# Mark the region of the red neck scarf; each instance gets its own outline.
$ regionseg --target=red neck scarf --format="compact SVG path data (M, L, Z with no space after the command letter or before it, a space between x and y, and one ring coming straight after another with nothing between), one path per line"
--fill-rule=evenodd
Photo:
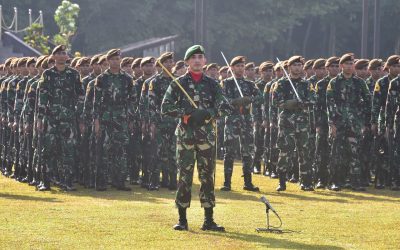
M197 73L197 72L190 71L190 74L195 83L199 82L201 80L202 76L203 73L201 72Z

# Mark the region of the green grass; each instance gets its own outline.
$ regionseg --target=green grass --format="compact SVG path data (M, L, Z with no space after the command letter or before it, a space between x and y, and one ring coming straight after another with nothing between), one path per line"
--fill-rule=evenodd
M400 249L400 192L369 189L364 193L345 191L336 193L326 190L306 193L299 190L297 185L289 184L287 192L277 194L275 190L278 181L255 175L254 182L262 188L260 193L247 192L242 190L241 166L236 165L234 170L233 191L228 193L216 191L217 205L215 212L215 220L226 227L227 233L204 232L199 229L203 219L203 211L198 200L198 181L195 174L195 184L193 190L192 206L188 211L190 232L176 232L170 228L177 222L177 212L174 206L174 193L164 189L158 192L149 192L135 186L132 192L123 192L112 189L106 192L97 192L79 187L79 191L72 193L65 193L56 188L49 192L36 192L33 188L2 176L0 178L0 249L88 249L123 249L136 249L140 248L153 249L253 249L257 248L290 249ZM265 226L265 207L259 200L260 195L266 195L283 219L283 229L293 231L281 234L256 233L255 228ZM220 187L223 181L222 166L218 164L216 187ZM277 225L277 220L273 217L271 223Z

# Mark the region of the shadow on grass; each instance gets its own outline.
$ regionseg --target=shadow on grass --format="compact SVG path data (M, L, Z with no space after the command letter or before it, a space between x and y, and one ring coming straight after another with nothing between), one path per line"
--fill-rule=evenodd
M0 194L0 198L2 198L14 200L21 200L32 201L49 202L58 203L62 201L52 197L38 197L25 195L7 194Z
M329 245L315 245L297 242L290 241L285 239L277 239L268 237L268 234L264 233L257 233L255 232L252 234L233 232L217 233L219 232L206 232L205 234L216 237L227 238L231 239L238 240L245 242L255 243L260 245L265 248L271 248L294 249L313 249L318 250L325 249L336 250L343 249L345 248Z
M374 195L382 195L378 193L373 193L367 192L359 193L348 191L342 191L340 192L315 192L316 195L335 197L342 197L351 199L355 200L359 200L363 201L364 200L373 201L392 202L396 202L396 200L392 200L396 198L400 198L399 196L396 197L395 195L391 195L389 196L394 198L390 199L376 196ZM400 202L400 200L398 201L397 202Z
M288 192L272 192L265 195L270 196L278 196L296 199L310 201L316 201L329 202L342 203L346 203L349 202L345 199L328 199L320 198L312 196L305 195L301 195ZM311 194L317 194L320 192L314 192L312 193L308 193Z

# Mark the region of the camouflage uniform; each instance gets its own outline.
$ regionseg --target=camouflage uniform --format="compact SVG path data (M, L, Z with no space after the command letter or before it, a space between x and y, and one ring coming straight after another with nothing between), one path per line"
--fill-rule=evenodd
M163 72L154 77L150 82L148 93L149 111L149 119L151 124L155 124L157 130L156 134L157 138L157 142L160 141L157 145L158 165L158 170L162 167L163 182L163 186L168 186L174 190L177 184L176 179L177 171L175 154L176 150L176 144L175 131L177 123L176 119L161 114L161 103L167 89L172 79L163 75ZM155 177L159 179L159 174Z
M264 155L265 151L265 129L262 125L262 121L259 121L254 127L254 140L255 150L253 162L253 167L255 167L259 173L260 171L261 173L261 161ZM267 82L261 79L255 83L259 91L264 91ZM261 112L263 112L265 103L261 101L258 105L257 109Z
M277 142L277 146L279 150L279 158L277 166L277 171L281 179L285 178L290 165L291 158L297 158L296 163L298 161L301 180L301 183L305 186L310 186L312 183L312 169L309 151L309 128L310 124L309 117L309 108L314 102L313 90L310 87L309 82L300 78L296 79L291 79L302 101L308 105L294 109L285 108L284 105L286 101L296 99L296 96L287 78L281 78L277 83L273 92L273 100L280 109L278 125L279 129ZM295 156L295 148L297 152Z
M389 133L388 134L388 146L392 146L392 151L391 170L391 181L392 189L399 190L400 182L400 126L400 77L398 76L391 81L389 86L386 105L385 116L386 118L385 123L386 129Z
M276 100L274 100L274 92L278 83L278 79L275 79L269 83L270 85L270 90L268 95L269 97L269 107L270 137L270 151L269 158L270 168L269 166L271 178L277 178L277 168L279 156L279 150L277 145L278 135L278 120L279 108L276 102Z
M326 90L328 113L328 125L336 125L337 131L336 138L333 139L330 168L332 178L331 182L337 184L344 181L344 177L339 174L344 174L348 171L343 167L350 165L350 177L352 188L360 188L360 176L361 172L360 165L360 150L361 130L363 126L369 126L370 122L370 102L371 104L370 94L364 81L360 78L354 75L347 80L341 72L337 77L333 78L328 85Z
M7 113L8 123L12 125L14 122L18 122L18 118L19 116L15 114L14 110L16 95L16 89L19 81L20 81L24 78L20 75L8 82L7 89ZM16 179L21 177L20 167L18 166L19 152L19 129L18 124L16 130L11 130L10 139L10 154L8 154L9 158L9 162L14 165L14 176Z
M376 166L376 172L377 180L382 183L385 181L387 185L391 185L391 175L390 162L392 154L387 148L388 144L388 140L384 135L386 131L386 120L385 111L388 92L389 87L390 83L394 78L390 74L381 78L375 83L372 100L372 104L371 123L378 125L378 135L376 136L375 143L377 161Z
M94 83L97 76L93 73L89 74L89 75L82 79L82 86L85 91L85 97L82 114L82 118L81 118L84 122L86 128L84 133L81 137L81 143L79 153L79 157L82 168L82 174L83 182L85 187L94 187L94 167L95 157L94 159L95 151L95 146L94 148L95 139L93 133L93 118L92 114L93 110Z
M215 159L215 131L214 133L212 122L200 127L192 127L186 124L181 120L178 125L175 132L177 139L177 148L176 153L179 176L178 183L178 188L175 202L178 207L185 208L190 207L191 199L191 192L194 168L196 161L200 180L200 192L199 194L201 206L207 208L215 206L214 183ZM206 109L214 120L217 116L223 116L228 115L232 110L223 95L220 86L212 79L203 74L202 79L198 82L194 82L189 72L178 79L182 86L193 99L200 109ZM164 97L161 108L162 113L170 116L179 118L191 113L193 109L187 98L174 82L171 82Z
M17 143L18 148L15 148L16 154L14 161L14 166L20 170L18 174L20 178L27 178L27 165L28 161L27 154L28 149L27 144L28 140L24 131L23 124L22 109L23 107L24 95L27 83L30 79L30 76L25 76L17 84L15 92L14 111L14 121L16 121L18 125L17 125L18 145ZM24 183L28 181L28 179L24 179Z
M96 163L96 188L104 188L106 185L105 174L105 170L108 165L111 169L111 177L113 185L120 189L124 189L127 169L127 149L129 137L128 126L128 121L129 117L132 112L131 100L132 92L132 78L126 73L122 71L118 73L114 74L108 69L96 79L94 91L93 112L94 119L99 119L100 123L100 138L97 138Z
M253 105L249 104L246 106L235 107L233 114L225 118L224 141L225 148L224 161L224 172L225 180L224 187L230 187L234 161L235 157L235 144L236 146L239 140L242 159L242 169L245 181L245 186L251 184L252 164L252 160L254 156L254 135L252 130L253 126L253 122L261 123L261 108L262 96L260 90L255 86L253 82L248 81L243 78L238 78L237 81L244 96L250 97ZM227 99L231 102L235 99L241 97L233 77L231 77L226 79L221 83L223 92Z
M328 185L328 169L330 149L329 140L328 142L329 132L328 119L326 97L326 90L329 83L332 78L328 75L321 80L316 83L315 88L315 127L319 127L319 133L316 133L315 149L315 153L313 157L315 165L316 176L317 180L322 182L324 185Z
M61 185L66 188L72 187L74 156L76 141L77 130L76 123L76 119L78 112L76 108L81 105L79 102L83 102L83 91L78 72L70 67L66 67L63 71L58 71L55 66L44 71L38 85L39 89L38 102L38 119L42 120L42 125L44 126L43 149L43 160L47 164L46 168L47 174L51 173L55 175L59 173Z
M34 122L34 107L35 107L34 103L36 99L36 87L32 90L32 85L37 86L37 82L40 78L40 75L36 75L29 80L26 85L24 93L22 112L21 117L22 115L22 125L31 127L28 131L25 131L24 138L26 146L27 171L29 182L33 182L31 183L35 185L39 178L37 170L33 163L34 155L35 142L37 133L33 128ZM31 95L31 91L35 92L35 96L33 100L34 101L32 107L30 105L30 100L29 96Z

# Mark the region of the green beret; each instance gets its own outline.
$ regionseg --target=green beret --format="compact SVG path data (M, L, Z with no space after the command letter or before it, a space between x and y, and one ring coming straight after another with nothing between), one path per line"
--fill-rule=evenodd
M327 59L325 63L325 67L328 67L332 65L333 64L339 64L339 62L340 58L333 56L335 57L331 57Z
M141 67L146 64L150 63L154 64L156 60L154 57L146 57L142 59L140 63L140 65Z
M343 64L348 61L354 61L354 54L352 53L347 53L343 55L342 56L339 61L339 64Z
M142 58L138 57L140 58L137 58L132 62L131 67L133 69L137 67L140 67L141 62Z
M365 59L359 59L355 64L355 69L359 70L365 68L367 68L369 63L369 60Z
M301 56L295 55L297 56L293 56L288 59L287 64L289 66L290 66L295 63L300 63L304 64L304 60L302 56Z
M385 68L389 67L396 64L400 64L399 63L400 56L398 55L393 55L391 56L387 59L387 60L385 64Z
M64 45L59 45L55 47L52 51L51 55L55 55L57 53L62 51L66 51L66 46Z
M230 63L230 66L233 66L240 63L246 63L246 58L243 56L237 56L233 58Z
M205 52L204 48L200 45L194 45L187 49L187 50L185 54L184 59L185 61L189 59L192 55L197 54L205 54Z
M166 52L162 54L158 59L158 60L160 63L164 63L166 60L170 59L174 59L174 53L172 52Z
M374 70L378 69L378 68L383 66L383 63L381 59L374 59L370 61L368 67L369 70Z
M255 68L255 63L254 62L250 62L245 65L245 69L247 70L251 68Z
M116 56L120 56L121 54L121 53L120 49L112 49L108 51L106 55L107 59L107 60L111 58L112 57Z
M314 69L319 69L325 67L326 60L322 58L318 58L320 59L315 60L312 67Z
M41 56L39 56L36 61L35 66L37 68L39 68L40 67L42 62L44 62L42 61L48 57L49 56L43 55Z
M308 70L308 69L312 68L315 61L315 59L309 59L311 60L307 60L304 64L303 68L304 70Z

